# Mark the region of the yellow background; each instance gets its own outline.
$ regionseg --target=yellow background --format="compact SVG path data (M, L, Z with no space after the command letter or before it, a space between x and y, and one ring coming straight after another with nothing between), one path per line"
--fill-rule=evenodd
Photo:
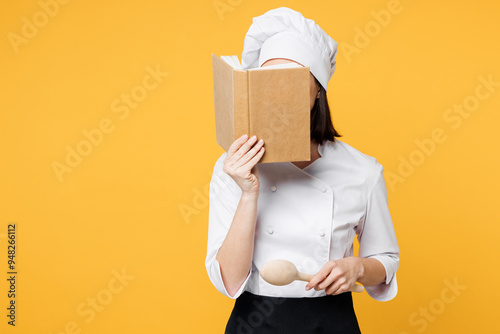
M260 1L236 0L206 1L73 1L51 7L53 16L39 14L43 6L35 0L4 3L0 16L1 53L0 184L0 304L1 333L222 333L234 302L221 294L210 283L204 266L208 217L207 189L214 163L223 151L215 142L211 61L211 53L241 56L244 38L253 18L281 5L296 9L315 21L338 42L337 69L328 88L328 94L335 126L344 135L341 139L362 152L377 158L387 173L397 174L403 159L417 159L419 165L388 187L390 207L401 251L397 298L385 303L375 301L365 293L355 296L355 307L363 333L491 333L498 328L498 237L500 230L498 217L500 88L498 84L465 119L445 120L454 104L473 103L480 77L500 82L498 1L400 1L386 26L378 26L371 11L387 10L395 1ZM17 327L7 326L7 224L17 222ZM103 122L112 127L81 161L59 180L53 168L54 161L65 165L68 146L75 150L86 138L82 131L99 128ZM140 93L148 68L167 73L127 115L111 107L123 94ZM432 138L433 129L440 129L445 137L423 158L415 141ZM26 21L39 23L37 31L24 29L31 37L16 45L11 36L22 36ZM463 288L455 293L445 289L455 281ZM128 277L124 284L115 278L123 269ZM97 300L98 311L91 317L90 301ZM369 41L356 35L370 27ZM180 211L191 210L187 219Z

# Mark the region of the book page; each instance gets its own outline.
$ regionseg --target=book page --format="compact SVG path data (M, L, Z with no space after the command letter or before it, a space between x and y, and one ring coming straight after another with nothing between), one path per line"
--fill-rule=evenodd
M242 67L241 64L237 56L235 55L231 55L233 56L220 56L220 58L226 62L228 64L235 69L240 69L241 71Z

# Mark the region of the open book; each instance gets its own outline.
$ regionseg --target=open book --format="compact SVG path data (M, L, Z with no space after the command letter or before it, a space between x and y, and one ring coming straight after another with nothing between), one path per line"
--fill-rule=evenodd
M310 80L309 67L304 67L295 63L290 63L243 70L237 56L219 56L212 54L215 117L217 142L226 152L235 140L245 134L264 140L265 153L259 162L310 161L310 94L309 90Z

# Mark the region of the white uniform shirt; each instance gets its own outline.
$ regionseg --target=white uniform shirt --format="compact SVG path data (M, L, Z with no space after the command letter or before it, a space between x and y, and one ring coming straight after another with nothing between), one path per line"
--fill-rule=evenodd
M315 274L330 260L353 256L353 241L357 233L359 244L359 256L378 259L386 269L386 281L376 286L365 286L367 293L376 300L386 301L395 297L397 293L396 272L398 268L400 253L388 207L388 200L382 165L374 158L360 152L344 142L335 139L319 145L318 150L321 157L303 169L290 162L258 163L260 187L258 203L254 250L252 266L248 276L234 296L230 296L223 283L219 264L215 257L224 240L232 221L242 193L241 189L232 178L223 171L223 164L228 152L223 153L215 164L210 185L209 200L209 222L207 254L205 263L209 278L219 292L233 299L241 295L245 290L258 295L285 297L315 297L327 295L325 290L305 290L306 281L297 281L285 286L275 286L267 283L259 276L259 270L268 260L283 259L293 262L299 271L309 274Z

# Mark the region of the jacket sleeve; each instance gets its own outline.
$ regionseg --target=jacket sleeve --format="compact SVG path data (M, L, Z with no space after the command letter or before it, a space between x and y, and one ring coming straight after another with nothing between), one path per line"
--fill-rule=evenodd
M208 275L212 283L219 292L232 299L239 297L243 292L252 272L252 267L245 280L237 292L232 297L227 291L222 279L220 265L216 258L218 251L224 240L231 224L239 202L242 193L241 189L232 178L223 171L223 161L227 153L224 153L217 161L214 167L209 190L209 220L207 250L207 254L205 264Z
M379 170L374 184L368 194L366 213L357 229L359 245L359 257L374 258L380 261L384 266L386 273L386 281L376 286L365 286L367 293L376 300L381 301L387 301L393 299L397 293L397 287L396 272L399 266L399 258L400 252L397 241L394 228L388 206L388 199L382 164L378 164Z

